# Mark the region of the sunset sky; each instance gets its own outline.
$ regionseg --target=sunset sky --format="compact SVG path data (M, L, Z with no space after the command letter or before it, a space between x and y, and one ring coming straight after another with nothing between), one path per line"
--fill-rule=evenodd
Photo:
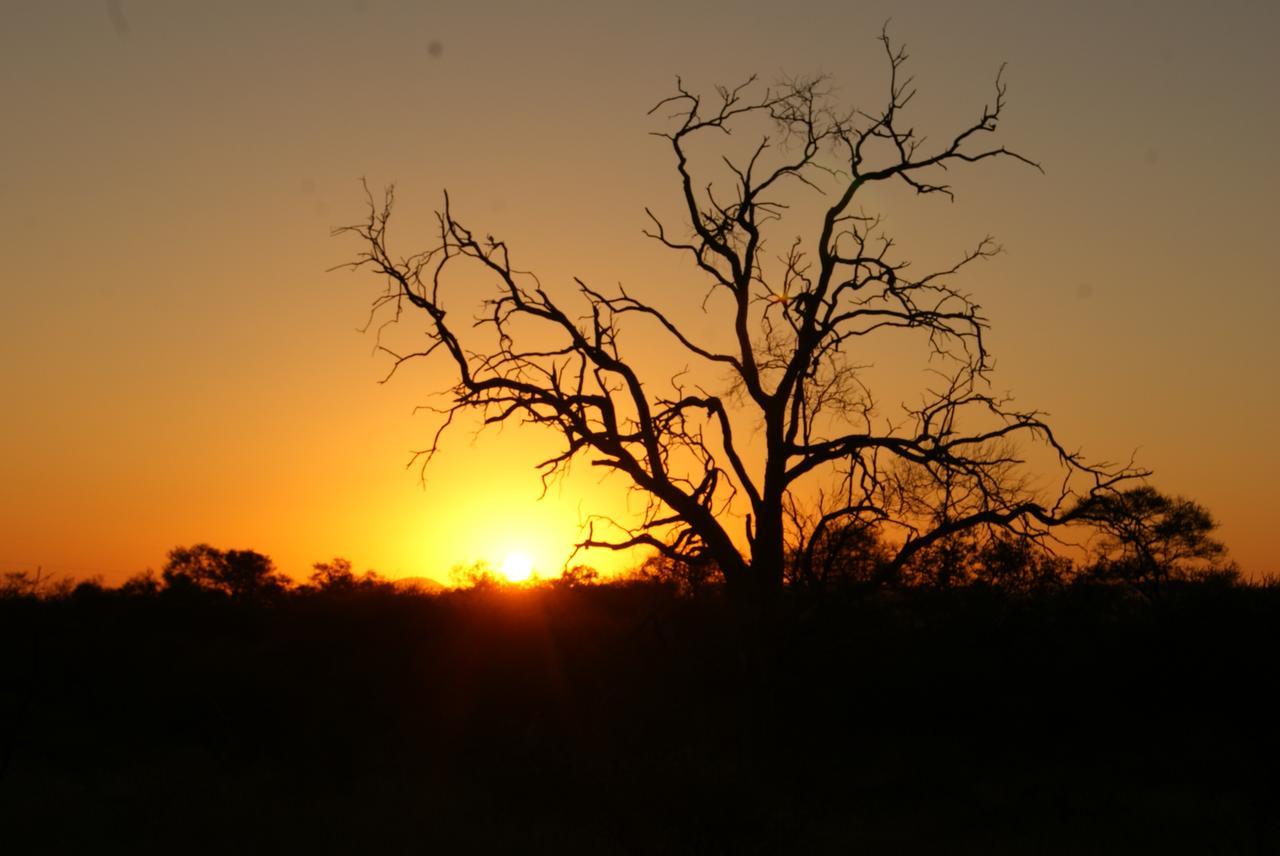
M535 463L553 441L512 428L477 436L462 425L422 480L409 455L428 444L435 417L419 411L448 378L424 364L379 385L389 366L361 328L379 285L369 276L327 270L352 258L359 245L329 232L363 216L362 175L376 188L395 181L400 205L393 243L405 252L426 247L444 188L468 226L506 239L521 264L551 284L572 279L675 296L700 283L682 262L641 236L646 205L674 212L679 189L651 105L671 92L676 74L695 88L785 74L830 73L846 104L880 105L886 72L876 37L885 19L909 53L918 88L912 124L938 138L980 114L999 64L1007 61L1008 105L998 140L1043 163L1045 175L1011 163L986 163L951 175L958 201L886 199L904 256L945 260L990 232L1007 252L962 280L991 318L997 388L1046 413L1061 437L1094 458L1139 461L1159 489L1193 498L1213 511L1232 555L1250 575L1280 571L1275 491L1280 479L1280 343L1279 114L1280 5L1273 2L909 2L436 4L370 0L303 3L11 2L0 3L0 243L0 403L0 568L119 580L162 563L170 547L200 542L267 553L293 577L338 554L387 575L448 577L450 567L524 552L544 574L559 570L585 513L626 509L623 488L581 468L540 503Z

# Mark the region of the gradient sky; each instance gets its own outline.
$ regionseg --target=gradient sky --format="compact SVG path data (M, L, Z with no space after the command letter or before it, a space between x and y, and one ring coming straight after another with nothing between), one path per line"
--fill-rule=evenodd
M1044 163L1045 175L1005 162L954 174L958 202L921 201L892 212L907 257L945 259L990 231L1008 252L962 281L991 317L997 387L1048 413L1061 436L1095 458L1126 459L1134 450L1160 489L1198 499L1218 517L1231 553L1250 574L1280 571L1276 517L1280 262L1276 228L1280 6L1272 2L987 2L593 3L223 2L9 2L0 5L0 289L0 407L0 568L120 579L163 561L169 547L197 542L266 552L295 577L336 554L392 576L446 576L451 566L525 549L544 567L561 563L581 512L623 508L618 489L580 472L540 503L532 463L548 441L510 430L477 438L456 430L423 485L405 462L430 437L431 415L412 413L443 381L425 366L378 385L388 366L358 329L377 288L369 277L325 272L358 249L329 231L363 215L359 178L398 185L397 243L405 252L425 245L431 213L446 187L465 223L507 239L521 263L551 283L572 277L680 294L695 277L641 236L646 204L675 211L677 185L648 107L670 92L676 74L698 88L760 74L829 72L850 104L879 105L885 73L876 37L883 20L908 48L920 93L913 105L916 126L941 135L982 110L996 67L1007 61L1008 105L999 140Z

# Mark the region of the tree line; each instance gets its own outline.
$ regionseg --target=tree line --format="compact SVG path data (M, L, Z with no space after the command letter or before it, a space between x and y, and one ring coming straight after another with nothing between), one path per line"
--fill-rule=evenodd
M1200 503L1143 486L1096 499L1081 510L1079 520L1092 530L1087 555L1074 559L1056 552L1043 540L1020 536L998 526L972 527L934 542L904 563L894 562L895 551L874 528L851 522L824 532L822 536L788 552L784 566L783 591L803 597L903 589L943 589L978 586L1014 593L1028 593L1080 582L1122 585L1151 600L1171 585L1199 581L1239 584L1240 571L1214 533L1218 523ZM340 557L313 565L310 575L301 582L281 572L269 556L250 549L221 549L203 543L171 549L159 575L150 569L125 581L115 590L124 595L208 596L243 603L263 603L288 595L382 593L425 589L421 581L400 584L370 569L358 574L350 560ZM682 560L657 553L615 578L604 578L592 567L580 564L565 568L559 576L534 583L566 587L647 581L669 586L685 597L710 596L725 590L726 576L713 562ZM0 577L0 597L60 597L106 590L100 580L53 579L26 572L9 572ZM454 589L498 588L508 584L483 562L451 571Z

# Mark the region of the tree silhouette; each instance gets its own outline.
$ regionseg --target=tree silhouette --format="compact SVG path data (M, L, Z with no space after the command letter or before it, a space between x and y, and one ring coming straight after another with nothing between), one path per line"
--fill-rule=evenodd
M371 310L398 319L407 308L425 323L428 345L410 354L379 345L395 358L389 376L404 362L438 354L451 364L455 383L423 464L438 452L442 433L461 412L476 412L486 424L521 422L553 429L564 441L558 453L538 464L545 485L579 459L624 477L648 502L636 522L591 517L579 546L619 549L645 545L684 567L713 566L732 590L765 599L782 586L788 556L809 555L853 523L894 545L889 572L900 570L919 551L975 526L996 526L1033 538L1071 517L1078 503L1138 474L1132 467L1092 463L1061 443L1038 411L1018 409L990 390L987 322L975 300L952 284L958 273L1000 251L990 236L980 239L949 268L914 275L879 217L862 207L868 188L896 181L922 196L953 197L943 178L953 169L987 160L1007 160L1038 169L1035 161L989 142L1005 107L1006 85L997 73L993 98L974 122L930 145L903 116L916 91L903 70L908 55L881 33L888 69L888 94L877 111L839 110L824 77L790 79L765 88L754 79L704 96L677 79L675 92L650 111L670 114L660 133L674 158L683 222L676 226L649 210L648 237L686 257L706 284L703 319L694 322L621 287L608 294L576 278L576 296L560 297L515 265L505 241L473 232L458 219L446 192L435 245L409 256L394 256L387 240L395 190L378 203L367 189L368 219L335 232L357 235L363 248L347 267L375 272L387 286ZM934 382L896 413L882 411L869 389L865 371L876 352L913 345ZM642 369L647 347L623 348L622 321L645 322L692 366L663 384ZM446 293L467 268L497 286L474 323L461 325L446 310ZM1033 491L1019 440L1040 445L1059 472L1056 493ZM825 197L816 228L807 238L783 230L815 193ZM769 241L782 230L781 253Z
M1133 584L1149 596L1158 596L1168 579L1189 579L1203 572L1219 570L1231 571L1233 566L1217 564L1226 554L1225 546L1210 536L1218 524L1203 506L1185 498L1166 496L1150 486L1141 486L1119 492L1095 496L1082 503L1078 511L1080 519L1094 526L1103 536L1095 569L1100 575L1122 579Z
M889 548L880 537L875 526L856 518L837 526L828 526L816 537L809 538L801 551L788 562L786 580L792 587L819 592L876 586L886 581L893 557Z
M216 592L244 601L256 600L283 592L289 585L289 579L278 572L269 557L251 550L219 550L207 544L199 544L189 547L177 547L170 551L168 559L162 571L162 578L168 590L192 589Z
M359 576L354 572L352 563L347 558L336 557L329 562L313 563L313 572L309 578L309 586L317 591L344 594L359 591L369 591L388 590L393 588L392 584L374 571L368 570Z

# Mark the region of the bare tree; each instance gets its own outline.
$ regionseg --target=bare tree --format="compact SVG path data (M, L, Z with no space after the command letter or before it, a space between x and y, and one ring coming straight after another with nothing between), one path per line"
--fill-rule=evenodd
M993 525L1034 537L1071 517L1079 502L1137 474L1133 468L1090 463L1061 443L1036 411L1020 410L990 391L985 319L973 299L951 283L962 270L1000 251L985 237L947 269L913 277L881 220L861 208L867 187L898 181L923 196L953 196L943 179L950 169L990 159L1040 167L1015 151L988 142L1005 107L1006 85L997 73L993 100L974 122L931 147L903 118L916 90L902 70L908 56L881 33L888 69L888 94L877 111L836 110L826 78L791 79L766 88L753 79L704 97L682 83L650 112L669 115L661 133L674 157L683 221L677 226L646 209L652 224L645 235L688 258L707 285L703 311L724 330L715 342L671 311L621 288L608 294L576 279L576 294L566 301L514 266L506 242L474 233L457 218L446 192L435 246L409 256L394 256L387 243L394 191L377 204L370 193L368 220L336 231L360 237L364 250L346 267L371 270L386 281L370 316L414 310L426 323L429 346L415 353L392 352L395 366L439 352L452 364L456 382L425 460L436 454L442 433L459 413L475 411L487 425L517 421L554 429L564 440L559 453L538 464L545 484L578 459L619 474L649 501L638 521L589 520L579 547L622 549L646 544L672 561L716 567L732 590L767 598L782 585L788 557L809 555L837 529L866 525L893 545L892 570L932 543L975 526ZM917 343L938 383L895 415L882 413L864 379L863 364L889 333ZM627 318L652 325L701 372L655 384L620 344L621 323ZM497 285L472 325L460 326L445 310L447 284L470 263ZM789 193L824 200L815 235L789 238L780 255L766 252L766 235L782 230L791 209ZM1026 441L1047 450L1059 472L1050 496L1032 490L1019 449Z

